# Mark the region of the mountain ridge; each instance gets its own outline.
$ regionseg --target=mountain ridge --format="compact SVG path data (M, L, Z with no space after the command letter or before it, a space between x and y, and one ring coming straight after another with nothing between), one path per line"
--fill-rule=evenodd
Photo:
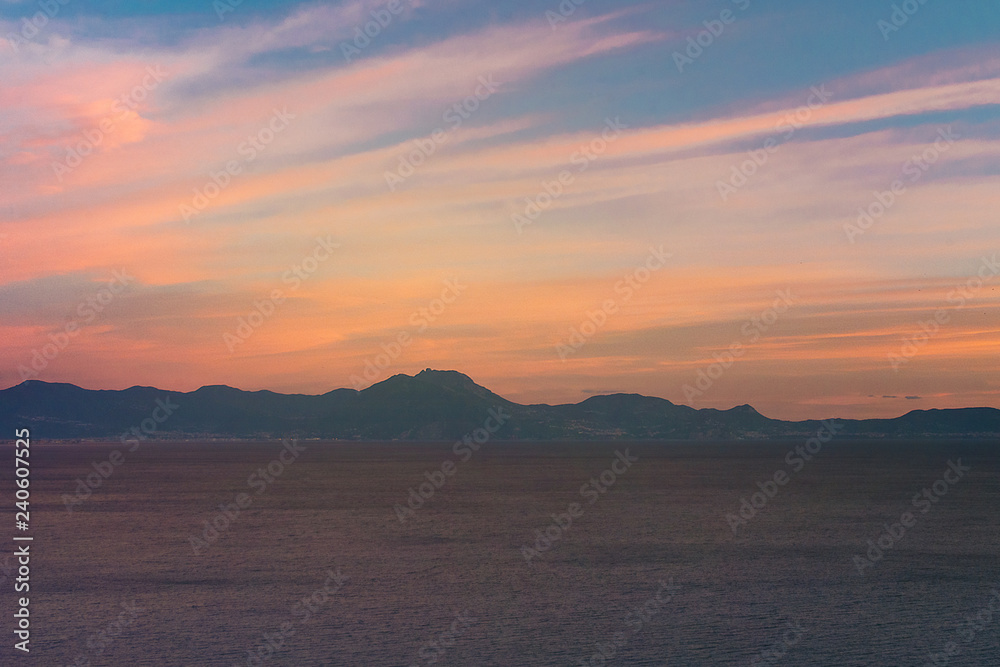
M236 439L290 437L355 440L454 440L481 427L491 413L507 415L494 437L507 440L686 440L808 437L819 431L822 420L786 421L768 418L747 403L723 410L679 405L662 398L626 392L592 396L576 404L517 404L491 391L460 372L426 369L413 376L399 373L361 390L342 388L318 395L277 393L269 390L246 391L223 385L206 385L188 393L136 385L122 390L87 390L72 384L30 380L0 391L0 420L11 434L15 428L29 427L37 439L91 439L117 437L139 427L149 437L185 439L204 438L231 438ZM1000 410L988 407L913 410L893 419L834 419L842 426L841 437L868 438L973 438L1000 437Z

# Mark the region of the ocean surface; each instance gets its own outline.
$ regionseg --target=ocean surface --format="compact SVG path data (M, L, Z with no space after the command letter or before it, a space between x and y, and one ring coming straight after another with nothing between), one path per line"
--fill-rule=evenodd
M280 443L144 443L133 453L119 443L32 444L30 657L13 650L14 583L5 573L2 594L3 665L531 665L1000 665L1000 446L992 442L911 443L831 442L805 460L790 442L484 444L476 450L451 444L298 442L294 448ZM13 447L2 452L3 544L0 565L10 567L13 541ZM97 489L74 496L89 474Z

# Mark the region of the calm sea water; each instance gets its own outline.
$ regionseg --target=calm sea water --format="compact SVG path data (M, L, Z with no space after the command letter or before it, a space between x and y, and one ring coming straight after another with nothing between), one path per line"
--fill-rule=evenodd
M675 444L492 444L456 454L451 445L306 443L279 466L281 443L150 443L131 453L90 496L68 513L63 498L116 448L114 444L34 445L32 467L31 655L23 659L12 650L13 582L3 582L3 664L72 665L752 665L923 665L950 647L949 665L1000 665L1000 597L990 597L1000 586L1000 450L995 443L900 444L832 442L801 466L785 454L801 442ZM887 522L897 534L878 561L859 570L859 558L881 537ZM4 514L13 514L12 449L4 447L2 491ZM767 504L734 532L725 516L738 513L742 499ZM406 507L411 490L426 493L444 483L401 521L394 506ZM751 495L781 470L788 478L770 497ZM239 494L246 507L224 519L219 505L236 504ZM933 487L958 459L968 469ZM901 537L903 512L914 515ZM934 498L913 503L925 487ZM12 551L8 527L2 559ZM214 518L218 534L205 528Z

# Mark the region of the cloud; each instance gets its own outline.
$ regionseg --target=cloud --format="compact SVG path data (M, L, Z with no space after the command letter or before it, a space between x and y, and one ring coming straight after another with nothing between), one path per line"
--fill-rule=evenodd
M131 20L112 40L77 31L58 49L40 44L52 62L0 55L0 172L10 209L2 213L4 356L21 358L42 342L118 266L135 273L137 282L50 370L65 379L84 378L89 386L152 384L179 388L214 383L320 392L342 385L440 289L440 280L454 273L469 283L469 291L408 349L392 372L434 367L457 368L523 398L571 400L609 385L671 398L714 353L743 338L742 327L789 287L801 298L759 339L705 400L723 406L753 401L775 416L802 416L842 405L846 411L885 410L884 397L932 395L940 403L994 400L985 376L1000 341L996 292L983 290L936 335L898 379L886 380L886 357L975 270L985 248L997 248L995 165L1000 158L1000 60L982 48L956 49L861 73L842 66L827 86L833 95L787 142L777 125L802 105L808 93L783 87L771 100L725 98L725 105L687 108L678 98L636 94L643 85L628 69L668 43L663 32L604 16L571 20L553 31L541 15L529 20L426 24L436 2L403 16L349 63L338 47L380 2L298 6L276 18L257 15L139 43L131 31L154 30L157 21ZM330 234L344 245L232 355L221 337L310 252L316 237ZM653 246L662 245L674 256L576 355L562 363L553 347L603 302ZM961 138L853 245L842 229L926 147L942 124L953 124ZM51 167L158 63L168 74L73 172L57 179ZM715 185L774 135L783 143L737 193L723 202ZM439 127L447 137L405 183L390 193L384 176ZM574 178L521 236L510 220L568 168ZM178 211L233 159L243 169L186 225ZM454 129L442 115L492 75L500 89ZM582 170L573 157L599 137L610 107L627 128ZM265 128L274 109L286 109L295 119L249 161L238 148Z

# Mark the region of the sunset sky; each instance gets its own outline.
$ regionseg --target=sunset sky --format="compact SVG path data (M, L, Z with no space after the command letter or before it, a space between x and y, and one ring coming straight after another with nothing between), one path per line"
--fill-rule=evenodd
M698 407L726 408L747 402L774 418L891 417L918 408L1000 405L1000 4L986 1L823 1L608 2L407 0L301 4L260 0L121 3L0 0L0 273L0 388L32 378L104 390L146 385L186 392L208 384L316 394L430 368L458 370L517 403L568 403L599 393L636 392Z

